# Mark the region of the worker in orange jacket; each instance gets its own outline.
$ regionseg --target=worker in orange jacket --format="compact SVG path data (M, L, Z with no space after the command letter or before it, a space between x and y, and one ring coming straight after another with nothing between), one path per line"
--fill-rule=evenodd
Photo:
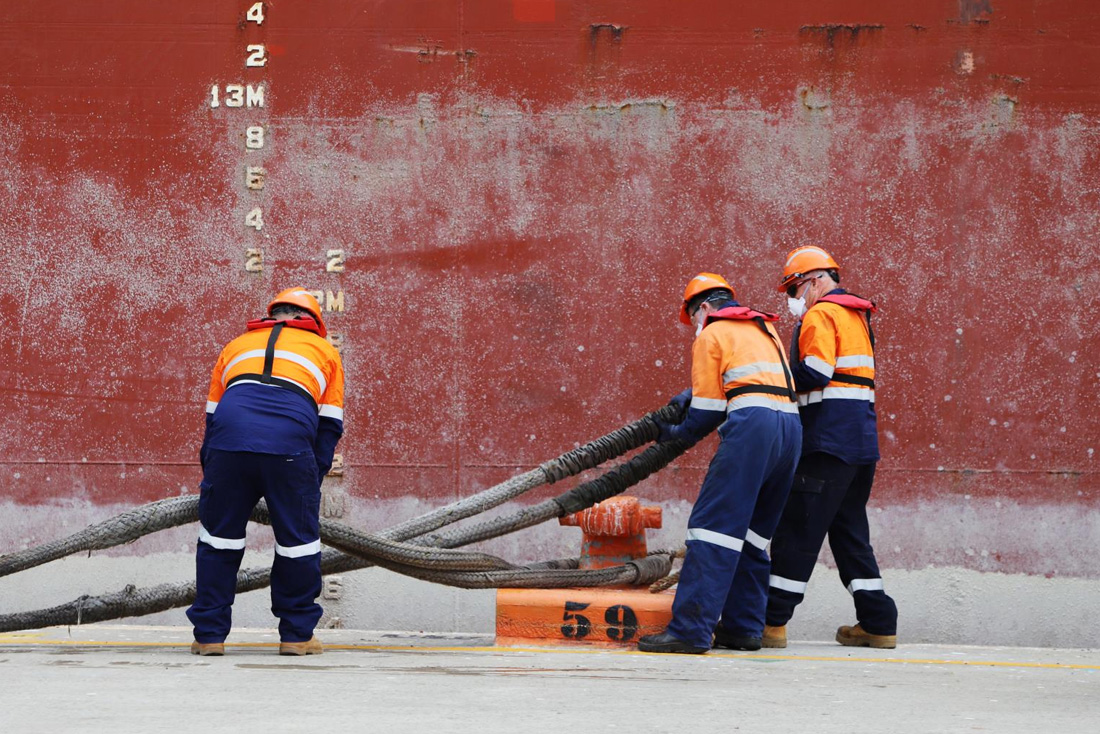
M839 627L835 638L841 645L895 648L897 615L896 603L886 593L871 544L866 508L879 456L875 407L874 337L870 317L877 309L873 302L840 289L840 268L830 254L819 247L806 246L790 252L778 290L787 292L792 313L801 320L792 336L791 361L803 430L802 454L787 503L772 543L772 561L764 647L786 647L786 625L802 599L826 534L841 578L853 598L858 624Z
M343 431L344 374L339 354L325 339L326 329L317 300L304 289L292 288L282 291L268 306L267 317L248 322L246 332L226 345L213 368L206 408L206 428L200 455L203 471L199 505L199 535L196 560L196 598L186 614L194 626L193 654L221 656L230 627L237 573L244 554L246 525L259 499L265 498L275 538L275 555L271 577L272 612L279 618L280 655L320 654L323 648L312 632L323 611L315 601L321 590L319 515L322 479L331 467L336 445Z
M678 439L694 444L717 427L720 440L688 522L687 549L669 625L664 632L640 638L638 648L646 652L702 653L714 646L746 650L760 649L765 619L769 565L766 547L778 521L792 479L802 441L792 381L783 347L772 324L777 317L739 305L732 286L718 274L701 273L688 283L680 310L680 322L697 327L693 348L691 401L683 421L677 425L661 424L660 441Z

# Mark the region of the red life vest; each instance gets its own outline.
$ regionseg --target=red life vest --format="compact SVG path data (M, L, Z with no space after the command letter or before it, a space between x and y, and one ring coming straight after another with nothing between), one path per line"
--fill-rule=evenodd
M760 312L748 307L742 306L729 306L712 313L707 316L704 322L704 327L713 319L729 319L748 320L761 319L764 321L778 321L778 315Z
M314 319L310 318L299 318L280 321L269 317L249 320L246 325L248 331L272 327L276 324L281 323L288 327L303 329L320 335L320 327Z
M817 302L829 302L855 310L865 311L869 313L876 313L878 309L874 302L853 294L844 293L828 295L819 298Z

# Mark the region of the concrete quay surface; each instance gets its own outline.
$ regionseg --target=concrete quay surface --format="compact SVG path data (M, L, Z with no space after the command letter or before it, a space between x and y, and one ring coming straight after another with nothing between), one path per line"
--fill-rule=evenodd
M792 641L788 649L756 652L713 651L701 656L644 654L632 649L570 646L499 647L491 636L320 630L327 651L321 656L280 657L275 630L235 628L222 658L189 655L190 628L100 625L0 634L0 732L274 732L361 731L459 733L590 731L681 732L685 730L776 732L1097 732L1100 720L1100 650L902 645L894 651L844 648L830 643Z

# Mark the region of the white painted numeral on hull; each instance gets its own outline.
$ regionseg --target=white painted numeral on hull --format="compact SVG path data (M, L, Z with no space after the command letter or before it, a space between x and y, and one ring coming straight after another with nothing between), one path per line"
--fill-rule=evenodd
M246 13L246 20L260 25L264 22L265 16L264 2L256 2L250 7Z
M246 257L245 268L246 272L255 273L260 273L263 269L263 251L259 248L247 248L245 251L245 259Z
M246 60L246 67L264 67L267 62L265 45L259 44L251 44L246 46L246 50L249 54Z
M262 190L264 187L264 179L266 172L263 167L247 166L245 175L246 185L249 190Z
M245 132L245 144L247 149L254 150L258 150L264 148L264 140L265 132L263 126L249 126Z
M264 224L262 211L258 206L249 211L246 215L244 220L245 226L254 228L256 231L260 231L263 227Z
M239 108L244 106L245 98L245 90L244 85L226 85L225 90L226 97L225 102L225 106L233 108Z
M340 249L327 250L326 272L344 272L346 258L344 250Z

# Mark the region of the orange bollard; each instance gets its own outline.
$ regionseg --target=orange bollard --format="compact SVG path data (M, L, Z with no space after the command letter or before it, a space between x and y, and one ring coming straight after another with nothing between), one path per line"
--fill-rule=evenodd
M637 497L621 496L611 498L575 514L559 518L560 525L580 527L584 533L580 561L580 569L600 569L624 564L636 558L646 557L647 552L645 528L660 528L662 524L662 512L660 507L654 506L643 507Z
M639 637L664 631L671 619L671 609L674 593L670 591L651 593L645 588L607 587L576 589L497 589L496 645L580 645L602 647L634 647Z
M497 645L544 644L577 644L632 647L640 636L662 631L670 621L673 592L650 593L646 587L622 586L578 589L499 589L497 593ZM583 534L580 569L597 569L620 565L647 554L645 528L661 528L662 516L659 506L642 506L637 497L615 497L578 513L558 519L561 525L581 527Z

